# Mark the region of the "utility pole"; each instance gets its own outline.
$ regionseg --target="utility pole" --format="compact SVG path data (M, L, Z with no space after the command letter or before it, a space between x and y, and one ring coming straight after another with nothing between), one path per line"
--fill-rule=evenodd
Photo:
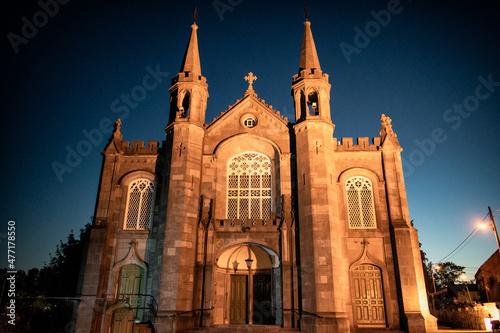
M435 283L434 272L432 262L430 266L431 270L431 274L433 283L434 292L432 294L431 292L432 302L432 309L435 313L435 303L436 287Z
M489 213L493 228L497 244L500 253L500 242L498 232L492 213L491 208L488 206Z

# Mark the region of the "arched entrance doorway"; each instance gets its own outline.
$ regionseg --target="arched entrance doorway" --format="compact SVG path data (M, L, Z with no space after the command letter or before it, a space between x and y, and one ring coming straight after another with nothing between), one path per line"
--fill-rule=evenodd
M366 325L386 325L385 312L385 306L381 271L378 267L370 264L361 264L353 269L351 274L354 290L356 323L361 326Z
M216 307L223 307L214 312L223 314L223 324L232 324L273 325L282 325L282 302L281 273L279 257L276 252L265 246L253 243L241 243L225 249L216 259L215 280L218 284L216 288L223 297L218 299L222 302L217 302Z

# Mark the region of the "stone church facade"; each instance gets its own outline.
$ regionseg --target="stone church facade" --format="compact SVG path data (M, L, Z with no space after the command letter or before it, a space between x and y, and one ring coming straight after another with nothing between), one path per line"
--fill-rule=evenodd
M321 70L309 22L305 21L300 66L291 87L295 108L295 121L291 122L258 97L252 86L255 77L251 72L246 78L250 85L244 96L208 124L205 119L209 87L201 72L196 23L192 25L192 31L180 72L172 81L170 115L163 144L123 141L119 119L105 149L94 222L86 260L82 271L81 300L77 313L76 332L175 332L194 331L202 327L215 330L227 327L233 330L300 330L308 332L368 332L374 329L393 331L426 332L436 329L436 321L428 309L417 232L410 222L398 139L392 128L390 118L382 115L380 137L336 140L333 136L335 125L331 122L329 76Z

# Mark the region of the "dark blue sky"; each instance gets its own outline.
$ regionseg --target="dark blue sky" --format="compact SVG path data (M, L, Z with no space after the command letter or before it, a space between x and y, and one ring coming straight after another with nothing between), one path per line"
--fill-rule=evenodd
M36 1L17 1L13 4L2 4L2 125L4 192L0 214L0 258L6 251L5 234L8 220L15 220L17 228L17 267L25 269L42 266L61 239L65 240L70 231L80 229L93 215L101 163L101 153L109 136L107 123L121 117L124 140L163 140L168 117L170 79L178 72L189 37L193 8L199 6L198 33L202 71L209 84L207 123L243 95L248 85L243 78L251 70L258 78L253 87L259 96L293 121L294 113L290 93L292 76L298 72L303 25L303 1L267 1L231 0L203 1L89 1L73 0L60 5L57 13L46 15ZM495 1L392 1L308 1L313 33L322 70L330 75L332 120L336 124L335 137L378 137L381 113L389 116L403 148L410 215L419 231L422 247L432 261L437 261L454 249L475 227L475 223L486 215L488 206L500 210L500 136L498 132L500 101L500 15ZM483 232L451 260L466 267L469 278L496 248L493 232ZM152 90L140 89L150 70L162 72ZM87 155L67 161L68 152L73 150ZM58 177L52 167L66 165L65 172ZM22 27L37 21L38 31L30 30ZM136 96L128 105L122 99L122 95Z

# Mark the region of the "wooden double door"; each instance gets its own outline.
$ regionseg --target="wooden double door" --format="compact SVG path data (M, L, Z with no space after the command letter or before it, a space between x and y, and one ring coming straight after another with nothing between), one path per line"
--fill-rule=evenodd
M355 297L355 306L357 323L361 325L385 325L386 321L385 316L385 305L383 292L381 271L376 266L365 264L363 264L354 269L352 274L353 278Z
M274 325L276 321L274 310L272 304L272 280L270 274L259 274L251 276L252 291L248 289L249 279L249 275L231 275L230 305L230 324L245 324L249 323L248 318L250 314L252 319L251 323L255 325L261 324L264 325Z

